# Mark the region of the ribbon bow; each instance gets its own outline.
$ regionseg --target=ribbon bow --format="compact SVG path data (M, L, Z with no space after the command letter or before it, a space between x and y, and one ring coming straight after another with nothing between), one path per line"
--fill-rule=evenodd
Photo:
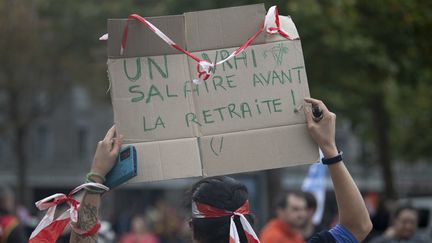
M244 215L249 214L250 212L248 199L240 208L233 212L226 210L216 208L209 205L197 202L192 202L192 218L215 218L219 217L230 216L230 232L229 243L240 243L240 240L237 228L234 221L234 217L235 215L239 216L241 224L245 233L248 242L251 243L260 243L260 242L252 227L249 222Z
M201 80L207 80L210 76L212 69L214 66L215 65L207 61L201 60L203 61L198 62L197 66L198 78ZM194 83L197 83L198 81L194 79Z
M75 188L67 195L61 193L57 193L41 200L35 203L36 207L40 210L47 210L46 214L31 235L28 243L54 243L59 237L64 230L64 229L70 222L77 223L78 221L78 210L80 202L72 196L86 187L96 187L108 191L110 188L98 183L85 183ZM85 231L77 228L72 223L71 225L74 231L79 234L85 236L90 236L96 233L100 229L100 224L99 222L89 230ZM67 204L71 207L54 220L54 218L56 207L63 203Z
M137 20L142 23L153 32L157 35L164 41L173 48L185 54L197 62L197 66L198 80L195 79L193 81L196 85L200 82L199 80L207 80L210 76L213 68L233 58L242 52L265 30L269 34L278 34L287 39L294 40L285 31L281 29L277 7L276 6L272 6L267 13L263 24L258 31L243 44L239 47L226 58L220 61L215 63L211 63L210 61L204 60L187 51L178 45L155 26L143 17L137 14L132 14L128 16L128 20ZM120 49L120 53L122 56L126 47L128 33L128 29L129 21L128 21L124 29ZM106 34L99 39L101 40L105 40L109 38Z
M293 40L295 38L291 38L282 28L281 30L279 16L277 7L276 6L272 6L268 11L268 12L265 19L264 26L268 34L278 34L287 39Z

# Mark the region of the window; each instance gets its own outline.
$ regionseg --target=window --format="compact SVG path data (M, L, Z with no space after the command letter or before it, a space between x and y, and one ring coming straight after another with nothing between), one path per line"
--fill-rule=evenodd
M84 111L88 110L90 105L90 101L89 96L87 90L82 87L77 86L72 89L73 104L75 109L78 111Z
M0 138L0 160L1 162L4 158L4 140L1 136Z
M51 157L53 152L53 139L52 132L49 128L49 127L45 125L40 125L37 131L38 140L39 144L39 148L38 152L39 158L46 159Z

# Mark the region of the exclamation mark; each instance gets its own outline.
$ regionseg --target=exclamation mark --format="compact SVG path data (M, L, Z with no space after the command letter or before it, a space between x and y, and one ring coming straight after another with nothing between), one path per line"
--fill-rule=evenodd
M291 94L294 108L296 105L295 99L294 92L291 88Z
M296 104L295 99L294 92L291 88L291 94L294 110L295 113L296 111Z

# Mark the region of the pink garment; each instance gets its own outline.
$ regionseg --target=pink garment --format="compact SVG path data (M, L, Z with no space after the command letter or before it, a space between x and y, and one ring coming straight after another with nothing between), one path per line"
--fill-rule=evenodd
M132 233L128 233L121 238L120 243L158 243L159 241L157 237L152 234L143 234L137 235Z

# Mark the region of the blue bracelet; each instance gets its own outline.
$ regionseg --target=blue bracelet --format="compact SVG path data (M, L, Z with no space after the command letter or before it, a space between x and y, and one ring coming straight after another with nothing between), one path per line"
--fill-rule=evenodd
M322 158L321 161L323 164L328 165L334 164L342 161L343 159L343 152L341 151L339 151L338 155L334 156L336 157L328 158Z

